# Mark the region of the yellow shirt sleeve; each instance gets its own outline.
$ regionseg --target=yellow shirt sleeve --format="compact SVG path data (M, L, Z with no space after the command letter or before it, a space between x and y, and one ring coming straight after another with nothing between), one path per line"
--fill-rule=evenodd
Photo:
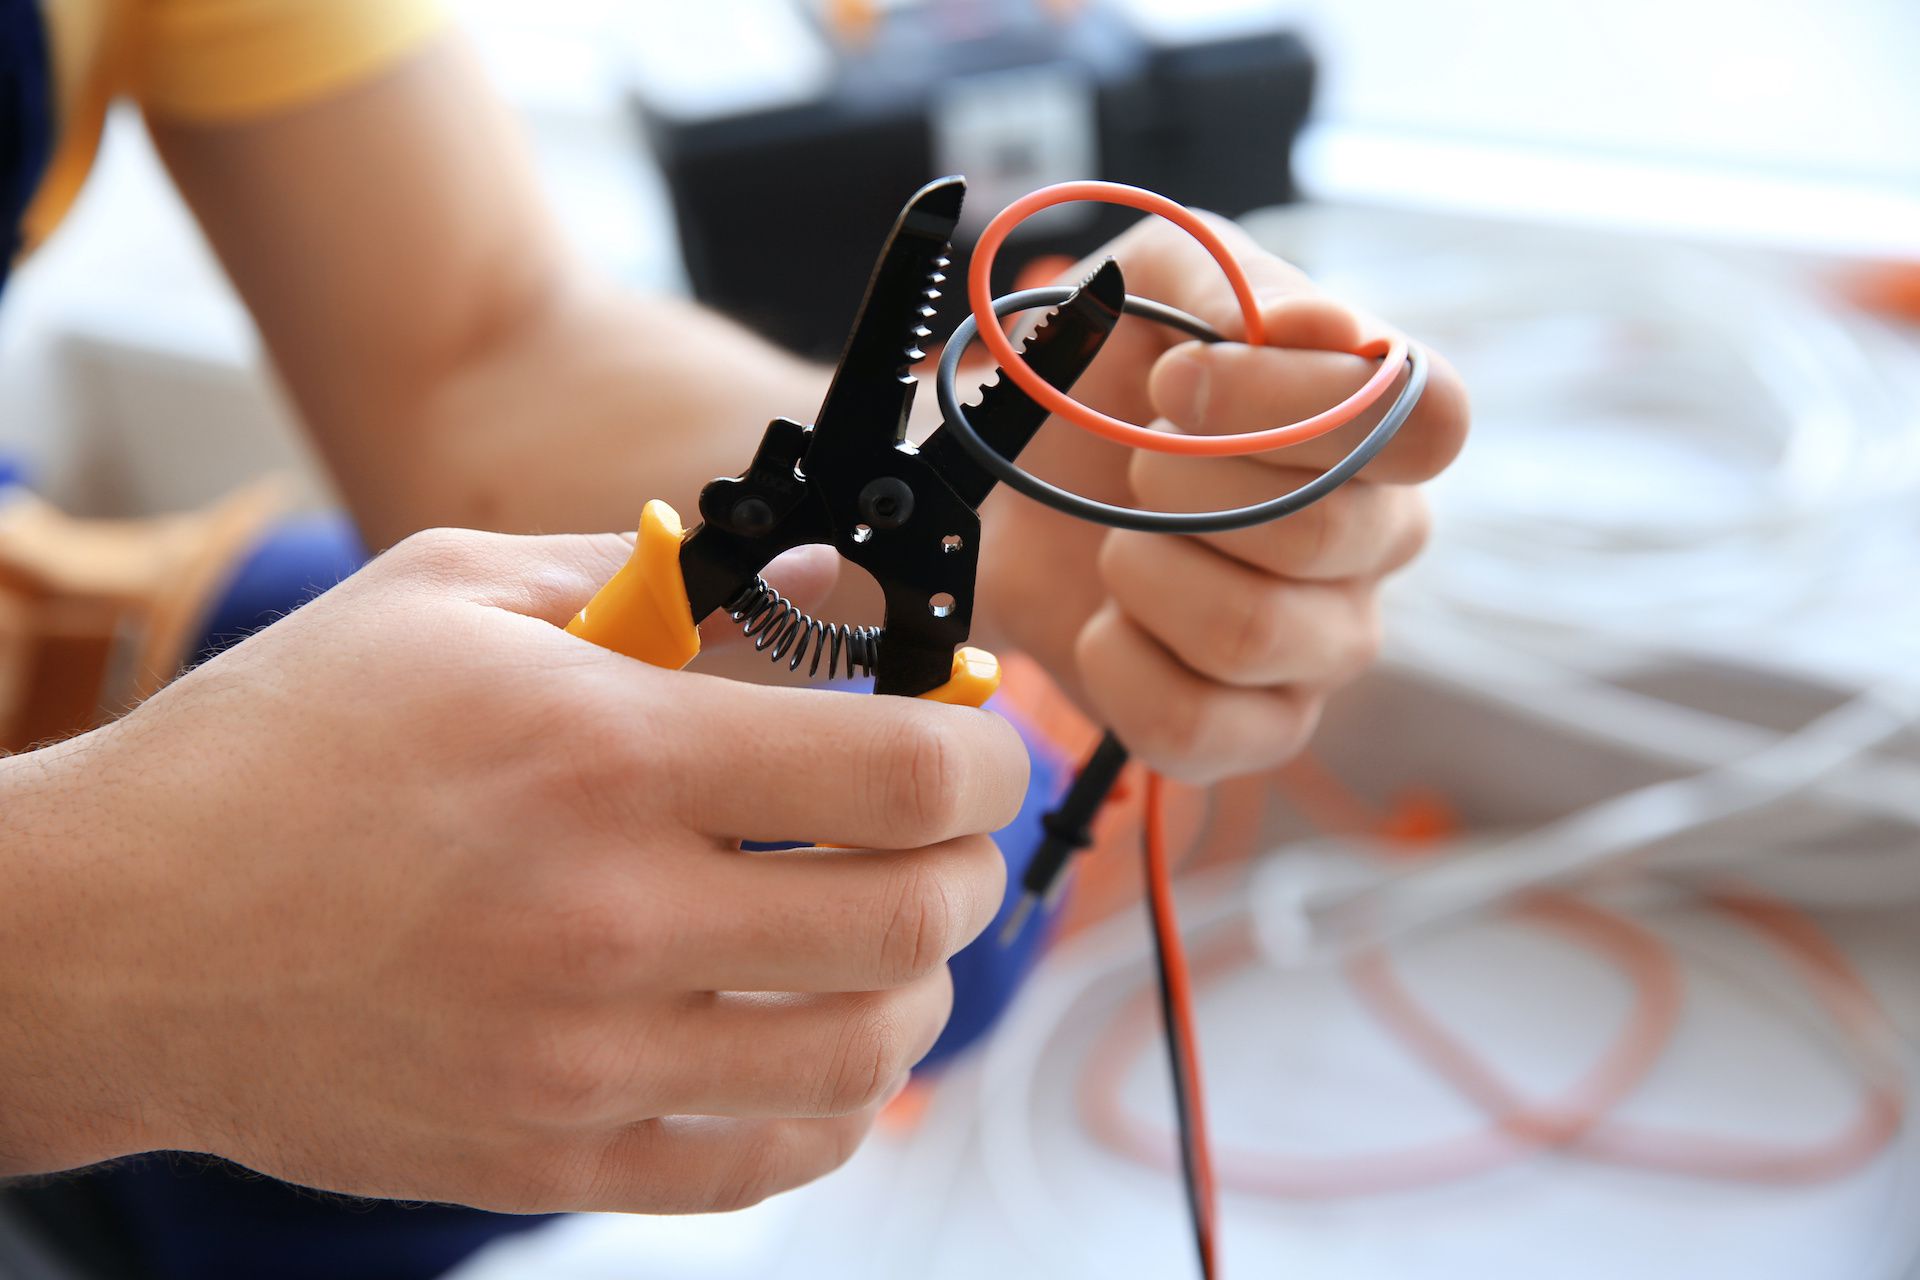
M396 62L443 28L447 19L441 0L133 0L134 26L128 46L130 89L146 110L164 118L209 121L249 117L321 97Z

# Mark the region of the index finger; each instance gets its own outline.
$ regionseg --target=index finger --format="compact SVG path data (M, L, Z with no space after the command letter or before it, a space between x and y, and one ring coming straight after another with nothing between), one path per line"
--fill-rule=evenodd
M1000 829L1013 819L1025 794L1029 763L1024 745L1010 724L992 712L890 696L860 695L841 691L752 685L690 673L676 673L672 678L689 682L693 696L687 704L711 732L693 732L673 761L674 784L689 825L721 838L772 841L800 840L848 846L907 849Z
M647 981L665 980L692 990L852 992L889 990L925 978L983 932L1003 903L1006 881L1006 861L991 838L974 836L911 850L806 849L768 853L715 852L699 867L704 881L728 908L647 970Z
M692 672L664 671L568 635L551 624L571 615L623 561L632 544L620 536L520 538L454 532L410 553L463 579L463 592L478 602L524 615L519 641L568 650L570 677L589 682L577 691L596 723L582 727L582 749L602 753L609 762L643 764L649 774L635 783L671 800L688 827L728 839L797 840L891 848L913 848L998 829L1014 818L1025 791L1029 759L1012 726L991 712L889 696L752 685ZM670 749L642 745L649 737L668 740Z
M1149 376L1149 392L1156 411L1176 429L1195 434L1234 434L1257 431L1314 414L1353 393L1377 367L1374 361L1335 352L1190 342L1163 354ZM1399 433L1360 475L1360 479L1392 483L1417 483L1431 478L1448 466L1464 445L1468 416L1466 393L1458 375L1444 359L1431 353L1427 388ZM1272 465L1325 470L1351 451L1392 405L1401 385L1397 383L1352 422L1307 442L1253 456Z
M1229 340L1222 344L1180 343L1162 326L1161 355L1150 377L1149 400L1154 414L1194 434L1247 434L1309 419L1347 400L1379 367L1351 354L1392 336L1381 321L1328 296L1295 266L1262 249L1244 230L1224 219L1203 215L1248 278L1266 330L1266 345L1255 349L1235 340L1245 333L1244 317L1228 279L1203 246L1177 228L1156 219L1137 225L1115 242L1113 253L1128 273L1130 291L1197 315ZM1464 441L1467 405L1457 374L1442 360L1432 358L1429 384L1413 417L1390 446L1362 473L1365 479L1407 483L1432 478L1452 460ZM1307 442L1259 456L1301 468L1326 469L1348 453L1394 402L1391 386L1351 424Z

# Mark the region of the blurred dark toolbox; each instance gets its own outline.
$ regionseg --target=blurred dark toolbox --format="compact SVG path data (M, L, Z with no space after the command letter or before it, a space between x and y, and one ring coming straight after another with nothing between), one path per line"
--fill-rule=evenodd
M796 351L832 357L858 305L867 256L903 195L934 176L961 172L971 184L961 243L1010 200L1050 181L1095 177L1136 184L1230 216L1292 199L1291 151L1310 104L1315 66L1300 38L1254 4L1239 12L1221 0L1075 4L1060 0L895 0L892 4L791 0L697 0L645 34L632 69L632 102L666 178L693 294ZM1079 204L1048 211L1017 233L1000 258L996 294L1036 255L1088 253L1132 218L1127 211ZM964 256L954 263L936 333L951 325L962 311ZM835 189L837 198L790 202L784 192Z

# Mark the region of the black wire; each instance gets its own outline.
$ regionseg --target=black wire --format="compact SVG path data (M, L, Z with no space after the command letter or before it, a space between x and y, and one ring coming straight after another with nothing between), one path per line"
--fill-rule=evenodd
M957 381L960 359L978 336L978 325L970 314L957 325L936 365L935 388L945 427L975 463L1013 489L1064 514L1096 524L1138 531L1183 534L1219 533L1256 526L1296 512L1325 497L1354 476L1388 444L1413 411L1425 389L1429 367L1424 350L1415 343L1408 348L1408 376L1385 415L1350 452L1326 472L1289 493L1244 507L1208 512L1161 512L1107 504L1050 484L993 450L974 428L960 402ZM1225 341L1218 332L1199 319L1158 302L1127 295L1124 312L1151 319L1208 342ZM1059 286L1014 292L993 301L997 316L1065 303L1075 290Z
M1160 913L1160 905L1150 888L1146 898L1155 956L1155 970L1172 1086L1181 1170L1202 1280L1212 1280L1213 1270L1208 1261L1207 1237L1212 1228L1200 1184L1195 1133L1196 1119L1191 1110L1193 1064L1188 1061L1181 1038L1176 1034L1176 1013ZM1168 930L1175 927L1172 921L1164 922Z
M1016 491L1074 518L1105 526L1139 531L1181 534L1217 533L1256 526L1294 513L1326 496L1352 478L1389 443L1414 410L1425 389L1429 368L1424 350L1415 344L1408 349L1406 382L1381 419L1348 454L1322 475L1284 495L1240 508L1208 512L1161 512L1116 506L1085 497L1043 481L992 449L973 427L958 397L957 378L960 359L978 336L977 322L968 314L954 330L936 367L935 387L945 426L974 462ZM1178 1033L1166 943L1176 926L1172 920L1161 921L1161 909L1172 910L1149 891L1147 901L1154 947L1156 979L1173 1092L1181 1170L1203 1280L1213 1280L1208 1240L1214 1229L1200 1182L1192 1085L1195 1068ZM1123 311L1156 321L1206 342L1225 341L1221 334L1197 318L1157 302L1128 295ZM1062 305L1074 294L1071 287L1024 290L994 300L996 317L1032 309ZM1123 751L1110 732L1105 739Z

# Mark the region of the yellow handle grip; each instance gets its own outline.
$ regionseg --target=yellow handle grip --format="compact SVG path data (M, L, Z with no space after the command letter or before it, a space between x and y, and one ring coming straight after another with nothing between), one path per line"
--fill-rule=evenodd
M952 673L948 682L918 696L923 699L957 706L980 707L996 692L1001 682L1002 672L996 657L986 650L972 647L962 647L954 653Z
M683 530L677 512L664 501L650 500L643 509L635 548L627 563L595 595L565 628L569 633L651 665L676 669L684 667L700 652L700 637L691 612L679 559Z
M664 501L650 500L643 509L634 551L625 565L596 594L565 628L569 633L651 665L676 669L684 667L700 652L700 637L689 606L679 555L684 532L677 512ZM918 696L924 699L952 705L980 707L997 691L1001 678L1000 664L991 652L964 646L955 652L951 676L945 684Z

